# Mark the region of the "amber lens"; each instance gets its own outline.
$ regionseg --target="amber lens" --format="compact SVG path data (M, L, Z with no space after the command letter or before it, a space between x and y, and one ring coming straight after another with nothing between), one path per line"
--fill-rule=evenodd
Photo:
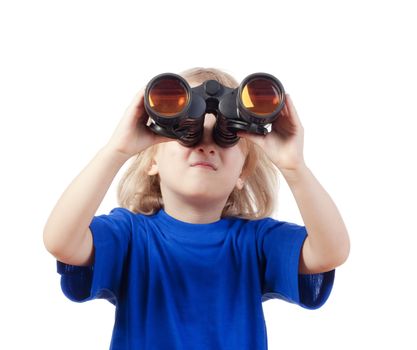
M281 94L277 87L272 80L267 79L263 78L255 78L247 83L242 90L241 97L242 102L244 107L250 111L254 113L262 116L270 114L274 112L276 108L280 105L281 101Z
M151 88L148 94L148 98L149 104L154 111L164 116L170 117L177 114L182 111L187 104L188 100L188 95L187 90L183 83L179 80L174 78L165 78L156 82Z

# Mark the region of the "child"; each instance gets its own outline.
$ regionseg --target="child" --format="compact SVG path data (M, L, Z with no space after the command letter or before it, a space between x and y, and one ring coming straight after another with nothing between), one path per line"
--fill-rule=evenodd
M303 128L288 94L285 109L265 137L241 132L239 142L231 148L222 148L213 141L212 131L216 118L211 114L205 115L203 139L194 147L184 147L177 141L154 134L147 126L142 90L136 96L108 142L64 192L52 212L44 229L44 242L47 249L56 258L63 291L69 299L80 302L104 297L117 307L111 349L258 349L267 349L267 337L262 302L276 297L309 309L316 309L325 303L331 291L336 267L345 261L349 253L349 238L342 219L330 197L317 181L303 160ZM293 193L300 210L305 227L267 217L272 213L277 192L276 167L282 173ZM94 216L115 175L124 163L135 154L136 156L118 185L119 206L106 215ZM215 79L224 85L235 87L239 84L229 75L216 69L195 68L180 74L194 87L209 79Z

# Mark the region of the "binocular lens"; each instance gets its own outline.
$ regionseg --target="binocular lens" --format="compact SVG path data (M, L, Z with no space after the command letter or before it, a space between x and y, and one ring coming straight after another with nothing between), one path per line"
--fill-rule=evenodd
M180 80L173 78L166 78L158 81L150 88L148 96L149 105L157 113L165 117L173 116L181 112L187 104L189 97L188 90Z
M280 104L281 100L282 93L274 83L270 79L260 78L256 78L251 80L243 87L241 95L241 99L244 107L253 113L262 116L267 115L273 113Z

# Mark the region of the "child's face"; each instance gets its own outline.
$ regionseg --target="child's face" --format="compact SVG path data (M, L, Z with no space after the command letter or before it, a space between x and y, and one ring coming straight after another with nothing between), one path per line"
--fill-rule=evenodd
M159 174L161 190L164 201L169 198L174 198L177 200L190 200L211 202L216 201L220 204L224 201L224 205L228 197L235 187L241 189L243 185L240 177L246 156L240 144L242 140L237 144L232 147L226 148L222 148L215 143L212 137L212 132L216 119L214 115L206 113L204 125L204 132L203 137L200 143L193 147L185 147L175 140L159 144L157 152L152 166L149 172L150 175ZM215 169L208 166L193 165L197 162L209 162L214 165Z

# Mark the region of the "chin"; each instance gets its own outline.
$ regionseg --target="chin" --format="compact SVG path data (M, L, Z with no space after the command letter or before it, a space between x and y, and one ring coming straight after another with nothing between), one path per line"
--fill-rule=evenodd
M220 198L214 194L212 188L211 190L203 191L202 190L196 191L191 191L186 193L185 196L190 199L193 200L205 201L210 202L223 199L221 198Z

